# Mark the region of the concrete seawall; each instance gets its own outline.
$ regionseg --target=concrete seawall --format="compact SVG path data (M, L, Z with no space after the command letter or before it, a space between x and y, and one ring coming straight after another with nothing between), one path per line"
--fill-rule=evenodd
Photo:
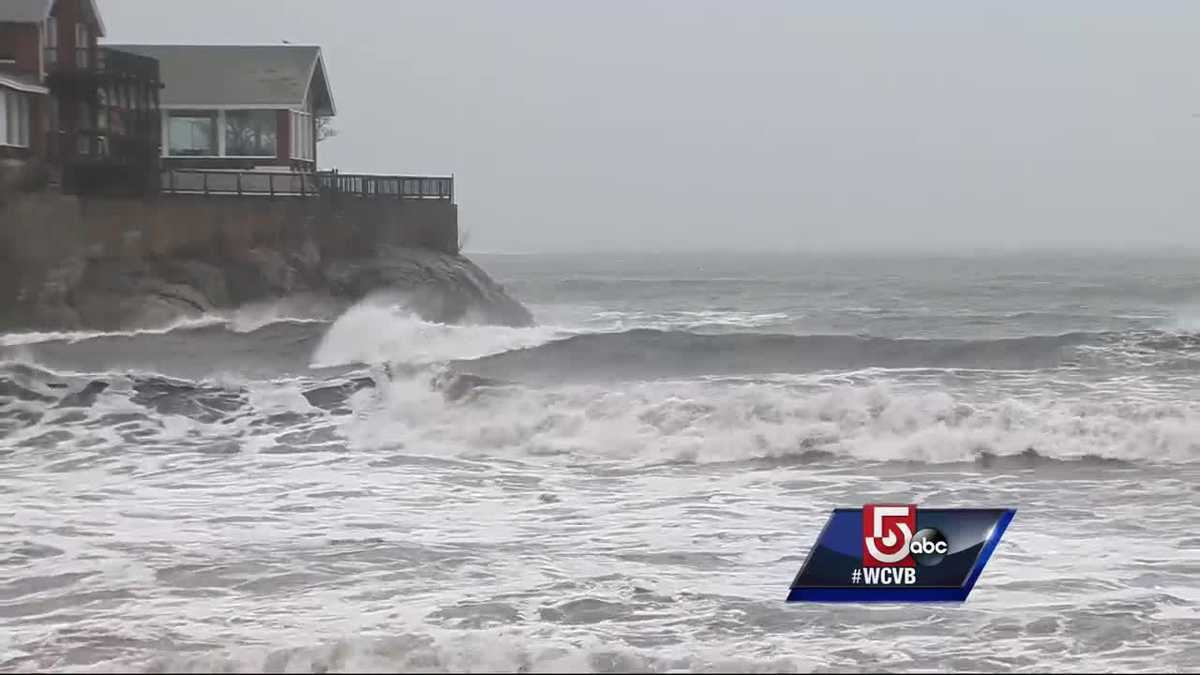
M279 198L223 196L163 196L153 200L89 198L49 193L20 195L0 211L0 260L47 262L78 254L93 259L122 259L172 257L236 257L241 253L264 245L285 250L314 244L324 257L369 256L375 247L386 244L430 249L449 254L457 253L457 206L445 200L403 200L380 198Z
M485 322L524 324L532 320L527 311L458 252L457 207L450 200L341 197L160 196L154 199L87 198L47 192L9 193L0 203L0 330L117 329L154 325L177 318L288 296L315 294L353 301L382 287L407 291L407 297L418 298L415 311L433 320L453 322L481 316Z

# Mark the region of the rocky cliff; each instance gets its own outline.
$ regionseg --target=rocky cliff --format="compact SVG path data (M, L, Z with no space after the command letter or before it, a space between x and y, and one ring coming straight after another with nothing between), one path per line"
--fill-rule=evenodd
M280 298L316 299L352 302L384 289L424 319L449 323L472 322L524 326L533 322L531 314L467 258L453 252L457 229L455 205L356 203L342 207L313 200L269 203L248 198L141 201L129 200L89 200L37 192L0 202L0 330L113 330L161 325L182 318Z

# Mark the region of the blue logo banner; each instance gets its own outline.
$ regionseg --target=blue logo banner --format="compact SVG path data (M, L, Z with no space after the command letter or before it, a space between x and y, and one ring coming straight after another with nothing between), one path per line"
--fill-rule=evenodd
M869 504L860 509L835 509L791 585L788 602L961 602L966 600L1015 513L1016 509L931 509L909 504Z

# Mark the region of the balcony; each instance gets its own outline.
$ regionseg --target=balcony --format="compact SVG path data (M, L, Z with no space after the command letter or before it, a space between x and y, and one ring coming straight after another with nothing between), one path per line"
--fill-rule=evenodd
M345 174L335 171L308 173L171 168L161 171L161 191L166 194L276 197L319 197L339 199L434 200L453 202L453 178L448 176L388 176L357 174Z
M45 62L49 77L79 76L102 77L114 80L128 80L158 85L160 76L158 60L149 57L104 47L65 50L49 46L45 51Z
M149 135L115 134L101 130L80 130L72 132L61 131L47 133L47 155L52 163L64 166L82 163L103 164L111 166L138 166L157 167L159 146Z

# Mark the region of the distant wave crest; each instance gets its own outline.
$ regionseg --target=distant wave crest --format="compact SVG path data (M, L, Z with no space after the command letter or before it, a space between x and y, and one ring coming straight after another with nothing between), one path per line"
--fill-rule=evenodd
M484 375L521 380L614 379L809 372L823 370L851 370L867 368L930 368L1031 369L1058 367L1071 357L1066 348L1103 341L1108 334L1079 332L1060 335L983 340L934 339L902 339L845 335L799 335L748 333L709 335L688 332L639 329L616 333L585 334L460 363L461 368Z

